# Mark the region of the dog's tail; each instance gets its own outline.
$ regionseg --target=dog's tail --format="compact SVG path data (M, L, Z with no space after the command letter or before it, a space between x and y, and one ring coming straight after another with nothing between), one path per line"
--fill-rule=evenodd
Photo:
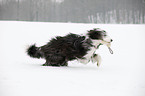
M29 46L27 50L27 54L31 57L36 58L43 58L43 54L40 49L40 48L35 46L35 44L30 46Z

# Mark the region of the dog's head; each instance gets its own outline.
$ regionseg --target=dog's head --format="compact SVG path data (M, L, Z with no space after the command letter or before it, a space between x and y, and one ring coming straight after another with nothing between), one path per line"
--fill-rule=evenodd
M103 29L95 28L97 29L89 30L87 34L89 37L90 38L93 40L99 40L101 44L104 44L108 46L109 48L110 46L110 45L113 40L107 35L106 31L102 30Z

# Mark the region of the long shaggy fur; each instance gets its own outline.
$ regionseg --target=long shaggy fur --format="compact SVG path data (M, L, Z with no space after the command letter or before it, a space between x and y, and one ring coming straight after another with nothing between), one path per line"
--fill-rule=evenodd
M38 59L43 57L43 55L41 51L38 50L41 49L37 47L34 45L36 44L32 45L28 48L27 52L29 56L34 58L38 58Z
M71 33L65 36L61 37L62 36L57 36L57 37L52 39L52 40L45 45L40 47L36 47L35 44L30 46L27 50L27 54L31 57L36 58L42 58L46 59L46 63L42 65L49 66L67 66L67 62L76 59L84 59L84 57L91 48L92 47L93 47L92 39L98 39L102 38L102 34L101 32L94 36L94 34L93 32L94 30L96 34L96 29L92 30L88 33L89 39L87 36L83 36Z

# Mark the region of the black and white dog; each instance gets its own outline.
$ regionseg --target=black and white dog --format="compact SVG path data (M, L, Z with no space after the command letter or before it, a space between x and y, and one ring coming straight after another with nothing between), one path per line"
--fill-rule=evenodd
M73 60L77 59L80 62L86 64L91 61L94 63L97 62L97 66L99 66L101 63L101 59L100 55L96 54L95 53L96 49L98 49L100 45L104 44L110 48L111 43L113 40L107 35L106 31L102 30L98 28L88 31L85 35L81 35L73 34L71 33L67 35L62 37L63 36L58 36L55 38L54 38L49 42L45 45L40 47L36 47L35 44L30 46L27 50L27 54L31 57L36 58L42 58L46 59L46 63L42 65L45 66L66 66L68 65L67 62ZM111 48L110 50L112 51Z

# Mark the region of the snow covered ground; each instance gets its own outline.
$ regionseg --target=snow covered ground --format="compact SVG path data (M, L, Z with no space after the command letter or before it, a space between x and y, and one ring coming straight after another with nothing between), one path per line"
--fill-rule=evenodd
M16 22L0 21L1 30L0 31L0 96L145 96L145 25L126 25L100 24L83 24L61 23L48 23L20 22ZM68 67L54 67L40 66L46 61L42 59L33 59L26 55L26 46L32 44L36 43L37 47L45 44L53 37L59 35L63 36L69 32L78 33L82 33L93 28L101 28L107 31L114 41L112 43L112 47L114 54L110 54L108 48L105 46L100 46L100 48L97 52L101 55L103 60L102 64L99 68L94 64L90 63L86 65L81 64L76 61L70 61Z

